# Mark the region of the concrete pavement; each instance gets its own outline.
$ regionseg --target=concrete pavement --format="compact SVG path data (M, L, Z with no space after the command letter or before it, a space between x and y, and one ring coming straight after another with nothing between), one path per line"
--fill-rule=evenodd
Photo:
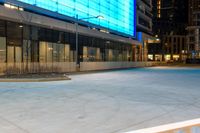
M123 70L79 75L75 75L69 76L73 79L69 81L62 81L39 83L0 83L0 133L117 133L155 126L187 120L198 118L200 117L200 69L192 68L168 68L157 67L153 68L144 68Z

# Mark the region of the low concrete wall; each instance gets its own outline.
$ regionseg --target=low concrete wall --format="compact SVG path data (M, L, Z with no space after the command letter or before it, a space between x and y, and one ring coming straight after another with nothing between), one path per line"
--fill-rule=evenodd
M16 74L33 73L40 73L57 72L61 73L66 72L75 72L76 70L76 63L74 62L54 62L52 63L0 63L0 74Z
M89 71L102 70L117 69L126 68L141 67L147 67L159 65L159 63L157 62L81 62L80 67L80 71Z
M0 63L0 73L1 75L8 74L17 74L36 73L43 73L56 72L60 73L71 72L75 72L77 71L76 64L75 62L54 62L52 63ZM148 67L153 66L160 65L163 63L161 62L81 62L80 65L80 71L91 71L100 70L119 69L127 68L140 67Z

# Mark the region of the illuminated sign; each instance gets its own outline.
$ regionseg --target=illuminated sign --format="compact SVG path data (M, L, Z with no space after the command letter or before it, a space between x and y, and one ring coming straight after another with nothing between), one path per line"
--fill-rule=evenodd
M135 0L16 0L18 1L32 5L51 11L64 15L74 18L77 14L80 18L94 17L100 15L104 17L104 19L89 19L85 20L85 21L105 28L116 32L122 33L129 36L135 37L136 29L135 22L136 24L135 17L136 19L135 8Z

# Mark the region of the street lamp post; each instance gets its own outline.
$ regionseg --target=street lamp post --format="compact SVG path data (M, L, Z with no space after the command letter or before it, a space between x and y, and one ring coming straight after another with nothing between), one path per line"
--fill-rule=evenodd
M100 15L98 16L93 17L83 18L79 19L78 17L78 13L76 16L75 26L76 30L75 28L76 32L76 65L78 69L80 67L79 56L79 45L78 38L79 34L78 27L78 25L79 27L78 22L83 20L94 19L94 18L99 19L104 19L104 17Z
M78 41L78 15L76 15L76 20L75 24L76 28L76 63L77 67L76 65L77 69L79 66L79 55L78 50L79 52Z

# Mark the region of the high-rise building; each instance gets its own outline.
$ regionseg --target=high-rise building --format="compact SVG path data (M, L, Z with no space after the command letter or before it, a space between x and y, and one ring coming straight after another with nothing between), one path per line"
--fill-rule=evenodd
M200 0L189 0L189 23L187 28L188 32L188 46L189 54L189 58L200 58Z
M100 62L104 63L109 62L124 62L141 61L140 57L137 57L138 55L135 48L140 42L136 40L136 0L114 0L110 1L104 0L93 1L83 0L76 1L72 0L6 0L0 0L0 63L7 67L6 70L15 71L19 70L23 67L28 71L47 71L51 70L64 72L74 70L74 65L80 66L85 63L90 62ZM140 19L142 28L148 32L151 27L151 23L144 22L142 17ZM151 7L148 2L144 8L147 9ZM144 12L148 16L149 12ZM145 2L149 0L141 0ZM4 68L0 70L5 71Z
M152 34L152 16L153 18L152 9L152 0L137 0L137 31L141 31L148 34Z
M147 46L148 40L152 38L152 20L153 16L152 11L152 0L137 0L137 36L139 41L141 42L142 46L139 45L140 52L137 52L142 56L138 56L136 57L140 57L141 60L146 61L147 59Z
M150 51L156 51L154 50L149 51L149 57L154 60L157 58L160 60L164 60L166 61L171 60L182 61L186 59L187 49L186 36L187 32L186 30L188 18L187 10L188 8L188 0L153 0L153 30L154 36L158 38L159 39L161 44L157 45L157 46L161 48L159 52L157 53L153 53ZM156 46L153 47L156 48Z
M153 12L154 16L153 23L153 28L154 34L157 34L158 36L167 35L185 35L186 33L185 27L186 27L188 19L187 14L187 0L153 0L153 7L154 5Z

